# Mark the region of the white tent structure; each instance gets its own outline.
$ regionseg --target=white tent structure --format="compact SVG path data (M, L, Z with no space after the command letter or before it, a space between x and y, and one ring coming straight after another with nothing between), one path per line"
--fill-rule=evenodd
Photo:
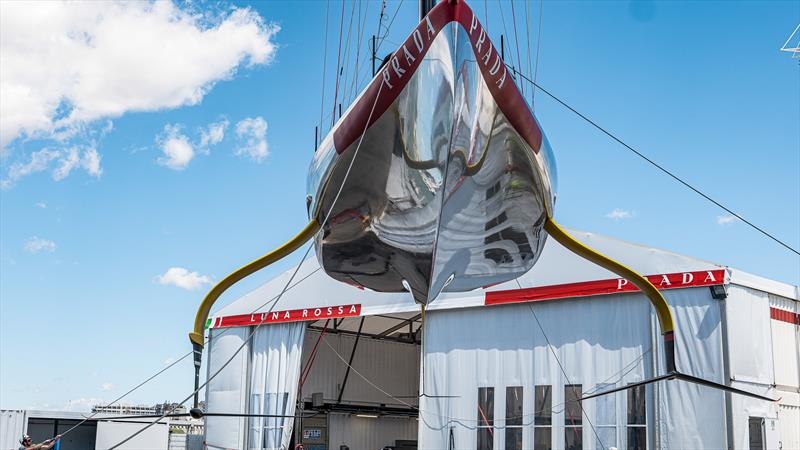
M465 293L442 293L426 310L423 328L420 308L408 293L379 293L334 281L321 270L314 257L306 261L278 303L273 303L290 280L293 268L217 312L209 321L209 375L234 358L207 387L208 412L270 415L291 417L206 417L207 448L285 449L298 443L309 449L520 449L691 448L695 449L764 448L800 449L800 288L761 278L721 265L589 233L574 232L582 242L644 274L663 291L675 317L677 366L681 372L775 398L768 402L679 381L664 381L576 403L575 398L664 374L660 333L654 312L646 298L624 280L580 258L549 239L535 268L517 280Z

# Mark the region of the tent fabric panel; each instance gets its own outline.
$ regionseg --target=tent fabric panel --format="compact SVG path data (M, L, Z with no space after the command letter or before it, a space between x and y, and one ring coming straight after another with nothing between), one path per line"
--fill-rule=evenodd
M652 375L652 365L648 351L651 345L648 301L638 294L605 296L584 304L559 301L537 304L512 304L483 309L432 310L426 317L424 360L424 393L429 396L453 396L449 398L422 397L420 416L420 449L448 448L451 428L456 448L474 448L477 437L476 427L481 424L477 411L479 387L494 387L494 448L504 448L505 406L506 387L522 386L522 430L523 448L531 448L534 436L534 390L537 385L551 385L552 401L553 441L559 449L565 438L565 384L581 384L583 393L594 391L600 383L619 385L642 380ZM534 309L568 376L562 374L529 308ZM592 421L597 418L596 400L587 400L583 406ZM587 425L583 431L585 448L594 448L595 437ZM614 426L624 431L625 415L617 413ZM624 405L624 393L615 394L616 405ZM622 432L617 447L624 448Z
M798 315L795 311L800 303L769 293L770 313L772 319L770 323L772 342L772 356L775 372L775 383L779 390L793 390L800 393L800 334L797 329L800 324L797 320Z
M770 293L796 301L800 301L800 286L792 285L769 279L742 271L734 268L729 268L730 276L730 283L751 288L761 291Z
M417 421L412 417L381 417L377 418L361 417L354 415L331 413L329 417L329 449L339 449L343 444L352 449L381 449L394 446L396 440L417 440Z
M683 381L671 380L656 384L658 403L658 443L663 448L726 448L725 415L725 396L723 392ZM671 307L677 326L675 334L675 352L677 369L684 373L720 383L724 383L724 370L722 352L721 304L712 298L707 287L666 292L665 296ZM662 339L656 339L659 373L665 373Z
M726 315L728 323L728 343L730 355L730 372L732 380L767 385L775 384L773 363L771 351L772 345L770 303L768 293L743 286L731 285L729 289L728 297L725 301Z
M301 322L278 324L256 330L251 345L249 404L249 413L292 416L295 411L305 324ZM248 418L248 448L254 450L276 450L288 448L294 419L272 417L270 418Z
M251 331L249 327L227 329L210 331L208 366L208 373L213 374L245 343L245 346L221 372L208 383L206 390L206 399L210 411L221 413L246 413L246 398L248 371L248 346L245 342ZM221 417L213 416L205 418L205 430L206 438L209 448L244 448L245 440L245 419L238 417Z
M417 393L419 380L419 349L418 345L362 337L359 340L353 360L353 369L350 373L342 397L342 403L377 405L384 404L395 407L407 407L390 396L407 396L414 397ZM336 403L347 369L346 363L349 359L356 340L355 336L327 332L319 343L315 358L303 386L302 395L303 400L310 400L313 393L322 392L325 402ZM307 367L310 354L320 335L318 331L310 330L306 333L302 367ZM416 405L413 398L402 400Z

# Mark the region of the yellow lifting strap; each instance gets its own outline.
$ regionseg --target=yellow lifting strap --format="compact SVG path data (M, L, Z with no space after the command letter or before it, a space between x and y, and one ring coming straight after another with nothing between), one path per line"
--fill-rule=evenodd
M668 304L658 289L643 276L626 266L599 253L583 244L570 235L557 224L552 218L548 217L545 223L544 228L556 241L574 253L624 278L639 288L647 297L655 308L659 321L662 334L672 333L674 329L673 318Z
M314 236L318 230L320 226L316 220L312 219L300 233L284 244L271 252L238 269L224 278L211 289L202 302L197 312L194 324L194 330L189 334L190 342L202 348L204 345L204 329L212 306L222 293L234 284L257 271L262 269L290 254Z

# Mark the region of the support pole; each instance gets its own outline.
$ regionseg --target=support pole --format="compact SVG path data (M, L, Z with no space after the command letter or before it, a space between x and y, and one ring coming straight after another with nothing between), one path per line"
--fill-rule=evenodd
M315 153L318 147L318 139L319 127L317 126L315 126L315 138L314 147L314 151Z
M435 0L420 0L419 5L419 16L420 20L424 19L424 18L430 11L435 5Z
M362 317L360 323L348 364L344 378L337 399L337 404L340 404L342 399L343 393L345 389L354 358L355 353L358 345L364 323L365 317Z
M376 57L377 59L376 52L377 52L376 45L376 37L374 34L372 37L372 58L371 56L372 62L372 75L374 78L376 71Z

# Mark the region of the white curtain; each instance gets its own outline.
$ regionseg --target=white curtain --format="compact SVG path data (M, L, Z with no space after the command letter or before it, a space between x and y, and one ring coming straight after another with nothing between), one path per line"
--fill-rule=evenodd
M673 380L657 383L659 420L658 427L659 443L663 449L726 449L724 392L687 382ZM707 288L667 290L664 294L671 307L676 326L675 337L675 353L677 369L681 372L719 383L724 383L721 313L719 301L713 300ZM663 341L660 336L656 339L658 356L659 373L664 373Z
M305 332L305 322L264 325L256 331L251 346L250 395L249 413L284 416L293 416L295 412L295 405L300 372L303 337ZM290 417L254 418L248 420L248 448L254 450L284 450L288 447L294 420Z
M652 375L651 355L645 351L651 346L649 315L650 305L642 295L626 294L579 300L431 311L426 316L424 355L424 391L429 397L420 398L419 448L427 450L449 449L451 435L456 449L475 449L477 445L477 427L483 424L477 409L479 387L493 387L494 420L493 445L496 450L506 448L506 419L507 387L522 387L522 449L532 449L535 434L549 432L553 450L563 449L566 435L564 407L566 384L580 384L583 393L642 380ZM603 404L597 407L594 400L585 401L584 407L592 423L602 422L607 428L597 432L603 436L619 431L619 438L609 437L600 446L585 420L583 449L590 450L612 447L625 448L625 392L602 399ZM546 430L534 427L537 407L535 403L535 386L550 386L552 397L546 412L552 412L552 427ZM562 373L530 310L532 306L568 376ZM611 416L597 417L595 411L608 404L610 398L615 409Z
M250 331L247 327L216 329L210 330L211 338L209 343L208 370L209 375L215 373L232 357L231 362L213 379L207 384L207 407L209 412L240 414L245 412L247 372L247 362L248 348L245 342ZM240 417L207 416L205 420L205 432L208 449L235 449L244 447L244 432L245 420ZM238 351L243 344L244 348Z

